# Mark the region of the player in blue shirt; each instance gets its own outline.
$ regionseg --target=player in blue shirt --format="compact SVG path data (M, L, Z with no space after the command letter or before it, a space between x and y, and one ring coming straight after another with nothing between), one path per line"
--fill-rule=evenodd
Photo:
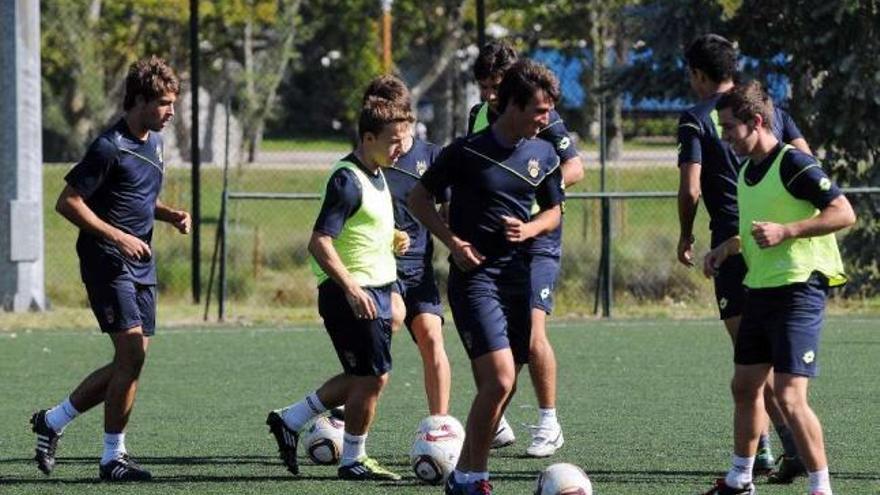
M809 380L818 374L821 331L829 287L843 285L846 279L834 232L854 224L856 217L849 202L813 157L779 141L770 129L774 117L772 100L755 80L727 92L718 102L719 115L724 137L738 154L748 158L738 176L737 199L740 215L738 233L708 253L703 264L704 273L710 277L725 259L736 253L743 253L749 270L744 282L748 286L742 321L735 344L734 359L735 368L731 386L734 402L734 451L731 469L705 495L753 495L755 491L752 473L761 427L762 389L772 375L774 390L797 444L798 451L809 475L809 494L814 495L832 495L822 429L819 419L808 403Z
M539 420L536 426L531 427L532 441L525 451L529 456L544 457L552 455L562 446L564 439L556 411L556 373L557 365L554 352L546 333L546 316L551 313L553 306L553 294L560 270L562 249L562 223L550 233L537 236L530 245L532 300L531 322L532 328L529 362L529 371L539 408ZM516 61L517 56L513 47L502 41L492 41L482 48L474 64L474 76L479 86L481 102L471 109L468 126L468 134L480 131L493 123L498 118L497 99L498 87L506 70ZM584 175L582 160L569 135L563 120L556 111L552 110L547 124L537 136L553 145L560 160L564 186L569 187L580 181ZM515 434L503 415L492 444L494 449L512 444L515 440Z
M499 107L503 112L491 127L468 137L458 139L444 149L436 161L410 193L408 204L412 213L450 249L449 301L456 327L470 359L477 389L466 424L466 437L458 464L445 489L447 494L491 493L488 468L488 455L494 432L515 386L517 370L529 359L530 321L530 283L528 241L538 235L555 229L561 220L560 205L564 197L558 158L552 145L535 137L548 123L550 112L559 97L558 81L547 68L523 59L507 71L499 89ZM434 206L434 199L449 188L450 192L449 223L445 222ZM537 201L539 212L533 216L532 207Z
M298 474L297 450L300 430L313 418L331 408L345 405L345 429L342 454L337 472L339 478L351 480L399 480L401 476L388 470L366 454L366 437L374 417L380 394L388 382L391 369L391 288L397 277L394 255L394 217L391 195L382 170L390 166L401 155L403 139L410 135L413 119L410 107L377 97L367 97L362 106L358 126L359 144L355 151L338 162L328 178L320 211L314 225L309 247L311 267L318 279L318 309L344 371L330 378L305 398L285 408L269 412L266 422L276 441L282 462L293 475Z
M91 373L65 400L53 408L36 412L31 420L37 439L35 460L39 469L47 475L54 469L57 445L66 425L79 415L104 402L104 451L100 461L99 476L104 481L142 481L151 479L150 473L134 462L127 454L124 431L132 408L149 341L155 330L156 304L156 269L151 244L155 220L169 222L185 235L191 230L191 219L187 212L166 206L158 198L166 169L160 132L174 116L174 104L179 91L178 78L162 59L153 56L138 61L130 67L125 83L124 116L91 144L85 156L65 177L67 184L57 201L56 210L80 229L76 247L80 262L80 271L92 309L103 332L108 333L115 350L113 361Z
M700 198L703 199L710 218L711 247L714 248L737 233L738 213L736 199L736 182L741 163L734 150L722 139L716 104L720 97L733 88L737 70L737 50L729 40L713 33L699 37L690 44L685 54L691 86L701 101L681 114L678 131L680 184L678 194L680 233L677 252L679 261L687 266L694 266L694 247L693 224ZM736 255L727 260L713 279L719 312L731 339L735 342L740 322L745 294L743 283L746 271L742 256ZM773 393L771 380L765 390L765 404L769 415L781 439L785 452L779 472L771 474L771 481L790 481L802 468L797 458L795 445ZM809 148L790 116L774 106L774 118L771 130L780 141L789 142L809 155ZM756 471L765 472L772 468L774 462L766 429L761 438L761 446L755 466Z
M422 359L425 391L427 398L429 413L433 415L448 415L451 380L450 366L442 335L443 313L438 287L434 277L433 258L434 249L432 237L428 231L409 211L406 201L410 191L435 161L440 147L410 135L402 142L402 153L394 164L384 170L393 201L395 229L409 243L396 257L398 279L392 289L393 328L405 324L417 346ZM375 79L365 92L365 97L374 96L394 101L402 105L411 106L410 93L404 82L397 77L388 75ZM445 204L446 198L439 198Z

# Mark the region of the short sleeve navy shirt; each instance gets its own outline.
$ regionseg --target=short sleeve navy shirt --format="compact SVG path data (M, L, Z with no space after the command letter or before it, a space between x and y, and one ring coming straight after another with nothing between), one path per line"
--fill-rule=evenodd
M145 141L132 135L124 119L120 119L117 123L93 141L83 159L72 168L65 177L67 184L82 196L87 206L101 219L109 224L150 244L152 238L156 204L164 178L163 145L161 134L151 131ZM105 281L127 276L136 283L147 285L156 285L155 262L153 258L136 260L125 257L114 244L81 229L77 243L77 251L80 258L81 274L84 282Z
M551 110L548 125L540 131L537 137L553 145L560 162L564 163L570 159L579 156L579 152L573 142L562 118L555 110ZM529 253L557 257L561 256L562 225L561 221L559 227L550 232L535 238L529 248ZM471 108L469 115L468 128L470 134L473 130L476 119L483 102ZM497 120L498 114L490 108L487 115L490 124Z
M842 193L838 186L829 178L816 158L796 149L789 149L784 156L780 164L780 178L786 190L796 198L809 202L817 209L821 210L825 208ZM745 170L745 180L747 184L753 185L759 182L767 173L782 147L781 142L762 162L748 166Z
M410 245L407 252L397 257L399 263L412 263L424 266L431 261L433 253L433 245L430 233L411 213L407 207L407 197L412 189L432 165L440 151L440 147L431 143L418 139L414 139L412 146L405 154L400 157L394 165L384 171L386 179L392 196L396 229L407 233L410 240ZM439 202L445 201L445 196L439 198Z
M526 254L527 245L512 243L506 239L502 216L510 216L526 222L531 220L531 206L536 202L542 210L561 204L564 198L558 157L552 145L541 139L521 140L511 148L503 145L497 140L491 127L472 135L458 139L442 150L433 165L421 179L426 189L435 196L450 188L450 228L460 238L473 244L487 259L483 266L493 266Z
M335 238L340 234L346 221L360 209L362 197L361 183L351 170L344 168L340 168L333 172L328 180L321 208L314 224L313 231ZM350 154L342 160L355 164L369 177L372 184L379 190L383 190L386 186L380 171L371 172L367 170L354 154Z

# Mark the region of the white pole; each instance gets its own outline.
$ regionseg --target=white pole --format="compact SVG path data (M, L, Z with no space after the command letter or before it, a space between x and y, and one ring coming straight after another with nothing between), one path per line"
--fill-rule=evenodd
M43 257L42 176L40 41L40 17L39 2L35 0L0 0L0 68L0 115L6 116L0 130L0 306L7 311L43 310L46 306Z

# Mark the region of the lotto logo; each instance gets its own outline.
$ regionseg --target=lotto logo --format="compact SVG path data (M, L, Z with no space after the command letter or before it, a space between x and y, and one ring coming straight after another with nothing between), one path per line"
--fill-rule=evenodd
M725 298L721 298L718 303L720 308L722 310L726 308L728 304L728 300Z
M808 351L802 356L802 360L807 364L811 364L815 359L815 352L811 350L809 351Z
M550 291L549 287L546 287L542 289L540 293L540 296L542 300L546 300L549 296L550 295Z

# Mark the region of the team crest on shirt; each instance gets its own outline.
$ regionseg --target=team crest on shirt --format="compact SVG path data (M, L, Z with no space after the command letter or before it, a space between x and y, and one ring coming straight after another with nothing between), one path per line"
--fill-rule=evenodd
M540 167L539 161L535 158L531 158L528 162L527 170L531 178L535 179L539 175Z
M421 176L425 173L427 169L427 165L426 161L422 160L418 160L416 164L416 172L417 172L419 176Z

